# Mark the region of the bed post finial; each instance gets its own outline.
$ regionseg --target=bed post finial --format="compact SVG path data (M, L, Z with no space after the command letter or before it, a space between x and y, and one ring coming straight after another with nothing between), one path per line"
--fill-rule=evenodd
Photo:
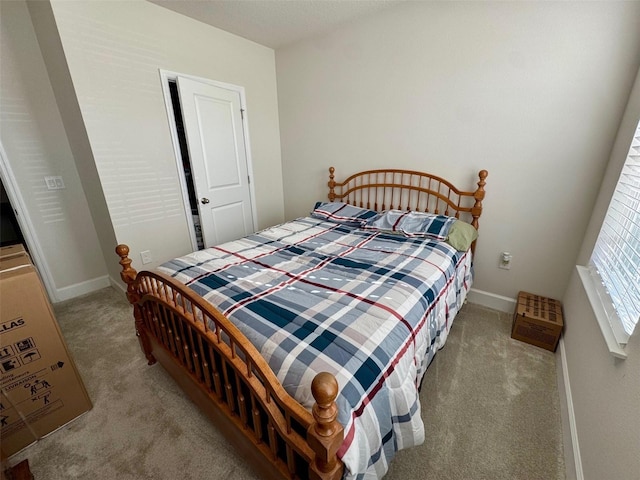
M481 170L478 175L480 180L477 184L479 188L478 187L478 191L482 191L484 194L484 187L487 183L485 181L488 175L488 171L486 170Z
M120 259L119 263L123 269L120 273L121 278L127 285L127 298L131 304L138 300L133 284L137 274L136 270L131 265L132 261L128 256L130 250L128 246L124 244L119 244L115 250Z
M484 187L486 184L486 179L488 175L488 170L481 170L478 174L479 180L477 183L478 187L474 194L475 201L474 205L471 210L472 220L471 224L477 230L479 226L478 220L482 212L482 201L485 196L485 192ZM474 241L471 246L472 255L475 251L476 241Z
M482 212L482 201L485 196L485 192L484 187L486 184L486 179L488 175L488 170L481 170L478 175L479 179L477 183L478 187L474 193L475 203L472 209L472 215L473 219L472 224L477 230L478 227L478 219Z
M132 261L128 256L130 249L126 244L121 244L116 247L115 251L120 258L119 264L123 267L120 273L121 278L127 285L127 290L126 294L129 302L134 308L134 313L136 336L138 337L141 348L147 359L149 365L153 365L156 361L151 352L151 344L142 327L143 322L141 312L137 302L140 300L140 296L134 285L137 274L136 270L131 265Z
M312 409L312 413L315 421L309 428L307 434L309 444L315 453L315 459L310 466L310 478L314 480L318 479L335 480L342 478L343 465L337 456L337 452L343 442L344 436L343 426L337 420L338 409L335 402L338 392L338 382L332 374L325 372L321 372L315 376L312 382L311 389L315 402Z
M330 167L329 170L329 180L328 184L329 190L328 198L332 203L334 201L336 196L335 194L334 187L336 186L336 182L334 180L335 167Z

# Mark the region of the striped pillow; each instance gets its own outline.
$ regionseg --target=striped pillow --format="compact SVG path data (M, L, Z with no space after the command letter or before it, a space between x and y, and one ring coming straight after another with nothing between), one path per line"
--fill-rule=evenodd
M311 214L312 217L337 223L361 227L367 220L376 216L377 212L370 210L361 208L340 202L317 202Z
M442 241L446 240L451 226L456 220L454 217L421 212L394 210L389 210L369 220L363 227L363 229L388 232L399 232L410 237L424 237Z

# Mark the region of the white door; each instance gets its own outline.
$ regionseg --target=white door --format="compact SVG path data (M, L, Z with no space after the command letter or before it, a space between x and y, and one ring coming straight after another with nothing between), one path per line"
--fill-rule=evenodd
M194 182L204 243L208 247L245 236L254 232L253 216L249 180L249 175L244 138L240 92L219 87L179 76L177 82Z

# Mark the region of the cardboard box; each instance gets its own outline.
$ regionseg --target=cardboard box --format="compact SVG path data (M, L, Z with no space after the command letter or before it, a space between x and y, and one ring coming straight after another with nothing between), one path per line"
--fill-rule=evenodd
M0 247L0 259L9 258L16 256L21 256L27 253L22 243L10 246Z
M561 302L553 299L521 291L518 295L518 300L513 319L511 337L515 339L555 352L563 327L563 315Z
M91 403L78 372L65 344L51 307L39 277L25 250L13 252L0 258L0 450L1 458L7 458L42 437L61 427L91 408Z

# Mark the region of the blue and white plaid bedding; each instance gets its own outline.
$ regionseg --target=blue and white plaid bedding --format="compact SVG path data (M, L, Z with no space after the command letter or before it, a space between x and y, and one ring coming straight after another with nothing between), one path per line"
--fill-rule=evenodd
M445 242L368 231L307 217L270 228L244 238L190 254L166 263L159 269L183 282L215 306L236 324L263 355L288 393L309 410L313 403L310 386L315 374L324 371L334 374L339 384L338 419L345 429L345 439L339 453L346 467L345 478L381 478L397 450L420 444L424 441L424 427L421 419L418 386L435 352L444 345L453 319L471 286L471 260L469 252L459 252Z

